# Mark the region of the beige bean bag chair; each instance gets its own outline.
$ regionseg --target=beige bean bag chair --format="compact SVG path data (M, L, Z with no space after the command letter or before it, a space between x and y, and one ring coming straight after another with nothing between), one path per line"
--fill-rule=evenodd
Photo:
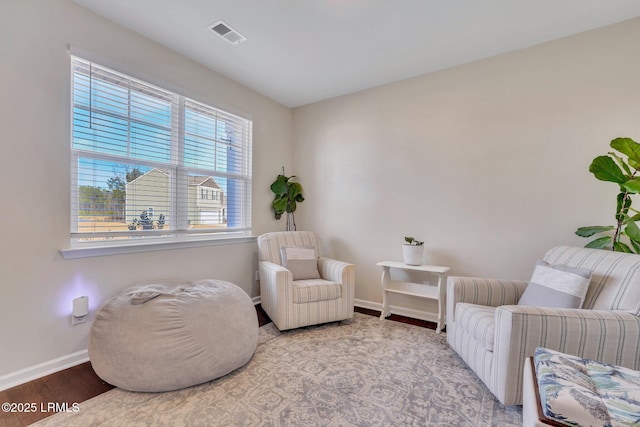
M131 288L105 302L97 312L91 328L89 344L89 355L94 371L106 382L126 390L146 392L170 391L205 382L223 376L244 365L250 360L257 346L258 326L256 311L249 296L237 286L231 283L218 280L201 280L194 282L168 282L142 285Z

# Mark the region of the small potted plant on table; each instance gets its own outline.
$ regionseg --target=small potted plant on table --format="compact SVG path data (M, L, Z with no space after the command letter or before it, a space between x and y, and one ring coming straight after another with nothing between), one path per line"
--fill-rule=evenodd
M403 259L405 264L410 265L421 265L423 256L424 246L424 241L419 241L412 237L405 237L405 244L403 244Z

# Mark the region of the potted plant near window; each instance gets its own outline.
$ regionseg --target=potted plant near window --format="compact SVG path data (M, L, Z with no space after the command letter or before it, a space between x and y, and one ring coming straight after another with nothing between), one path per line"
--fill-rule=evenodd
M421 265L423 256L424 248L424 242L416 240L412 237L404 237L406 244L403 244L403 259L405 264L410 265Z
M285 171L283 166L282 174L278 175L276 180L271 184L270 189L275 195L272 203L272 207L276 221L279 220L286 212L286 231L295 231L296 227L294 214L298 203L304 202L303 190L301 184L294 181L297 176L285 176Z

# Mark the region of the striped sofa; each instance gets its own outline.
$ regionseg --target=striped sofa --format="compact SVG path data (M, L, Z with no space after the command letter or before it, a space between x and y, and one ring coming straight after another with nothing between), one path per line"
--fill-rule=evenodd
M640 255L576 247L560 246L547 251L543 259L550 264L560 264L591 269L593 273L582 309L548 308L516 305L527 285L527 281L487 279L464 277L449 277L447 285L447 340L451 346L504 405L522 404L523 388L523 369L526 358L533 355L536 347L543 347L577 356L640 370Z
M261 305L279 330L284 330L316 324L353 318L354 313L355 269L354 265L321 256L320 240L316 233L308 231L291 231L289 232L275 232L264 234L258 237L259 266ZM315 247L318 268L320 279L293 280L293 273L283 266L281 251L282 247Z

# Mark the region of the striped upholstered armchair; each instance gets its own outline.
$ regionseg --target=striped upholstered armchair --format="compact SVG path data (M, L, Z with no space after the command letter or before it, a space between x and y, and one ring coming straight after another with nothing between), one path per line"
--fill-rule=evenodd
M449 277L447 287L447 339L451 346L504 405L522 404L523 388L523 369L525 358L533 355L536 347L542 347L585 358L623 366L636 370L640 370L640 255L592 249L562 246L553 248L542 259L550 264L589 269L592 273L582 308L548 308L537 306L517 305L529 282L462 277Z
M279 330L283 330L352 318L354 313L355 269L354 265L321 256L321 248L318 236L311 231L292 231L290 232L274 232L261 235L258 240L261 305Z

